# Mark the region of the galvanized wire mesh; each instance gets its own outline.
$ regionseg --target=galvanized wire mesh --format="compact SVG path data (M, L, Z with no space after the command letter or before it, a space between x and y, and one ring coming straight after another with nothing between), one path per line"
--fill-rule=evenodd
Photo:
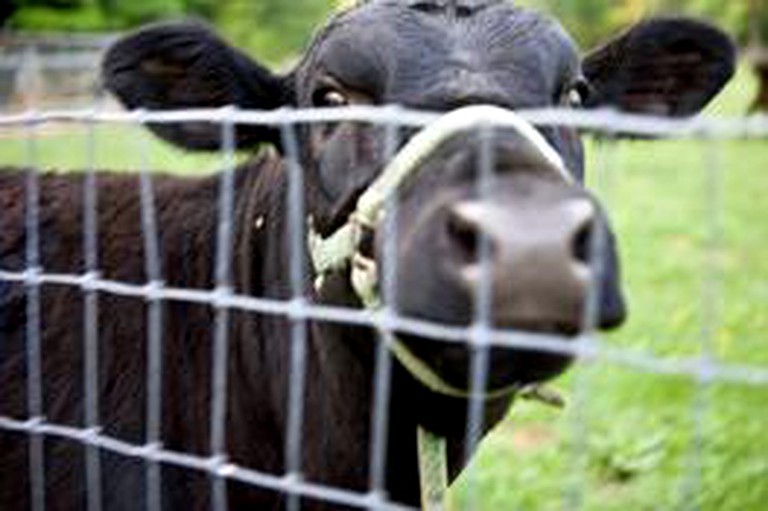
M45 476L42 441L46 437L67 439L86 446L88 510L95 511L102 507L99 453L103 451L146 462L146 507L153 511L162 509L160 465L176 466L210 476L213 509L227 510L225 481L231 480L286 493L288 510L300 509L302 497L364 509L402 509L401 505L389 501L384 490L386 422L392 361L388 348L395 330L448 343L469 343L472 353L470 414L466 429L468 451L478 442L482 424L481 394L487 383L490 346L531 349L573 355L584 361L601 361L654 374L685 376L701 384L692 413L696 431L689 450L688 471L680 492L688 496L697 492L701 428L706 419L708 383L727 382L753 386L768 386L768 368L720 362L713 355L710 343L717 314L718 280L709 277L702 297L709 321L702 325L702 356L687 358L661 357L603 342L594 330L598 297L594 291L584 312L584 333L576 342L551 336L494 330L490 322L490 277L486 271L477 292L474 322L470 327L457 327L401 316L388 298L395 295L395 247L386 246L383 285L384 307L376 312L310 303L304 293L306 224L303 200L304 186L296 129L299 124L355 121L386 126L386 153L394 155L402 128L424 127L437 115L388 107L350 107L330 110L241 111L233 108L171 112L29 111L21 114L0 116L0 127L28 130L28 169L26 185L26 258L23 272L0 268L0 282L23 284L27 293L27 417L0 416L0 429L27 434L30 438L29 459L32 509L45 509ZM192 122L213 122L221 125L223 171L220 175L215 287L208 290L169 287L163 280L158 245L157 207L153 184L145 165L140 174L141 215L147 283L139 284L104 279L99 272L97 209L92 134L83 215L83 274L52 274L40 266L40 191L35 133L38 127L56 121L93 127L101 123L136 124ZM304 481L301 468L303 407L306 379L308 322L313 321L373 327L381 334L377 348L371 438L370 488L364 493ZM290 387L285 451L286 473L267 474L229 462L226 449L228 326L233 312L247 312L287 318L291 325ZM287 224L290 249L290 300L275 300L235 293L232 271L233 238L232 225L235 166L235 124L262 124L280 127L289 177ZM211 388L211 429L208 456L168 450L161 444L162 388L163 303L172 302L210 305L215 312ZM128 297L147 301L147 418L145 443L136 445L107 435L101 430L98 398L99 302L103 296ZM52 284L80 290L85 297L84 322L85 428L79 428L48 422L43 407L41 380L41 288ZM713 250L721 243L717 220L719 167L716 140L768 137L767 118L675 120L628 115L610 111L547 110L521 112L522 116L537 126L555 125L577 127L603 133L700 139L710 153L701 178L707 183L708 243ZM493 188L494 155L487 135L497 126L489 126L481 139L479 193L486 193ZM583 487L576 482L566 490L564 508L581 508ZM387 239L395 239L397 200L392 200L384 227ZM589 380L579 379L572 404L577 408L591 391ZM578 437L584 434L577 412L573 429L576 439L573 465L579 467ZM599 232L591 240L593 254L607 241ZM480 242L480 259L488 259L487 240ZM468 506L473 506L470 472Z
M3 32L0 36L0 105L4 108L22 108L33 106L60 104L74 105L76 101L81 105L88 105L98 98L98 74L101 57L108 46L115 41L116 37L107 35L95 37L81 36L70 34L31 34Z

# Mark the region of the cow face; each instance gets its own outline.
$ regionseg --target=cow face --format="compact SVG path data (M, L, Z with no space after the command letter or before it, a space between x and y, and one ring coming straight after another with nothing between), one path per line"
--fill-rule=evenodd
M159 108L206 107L234 104L243 108L314 107L397 104L412 108L442 112L470 104L492 104L514 109L561 106L572 108L617 107L634 112L679 116L697 113L720 89L733 73L734 51L729 39L713 28L697 22L675 19L646 21L581 59L572 41L556 22L502 1L483 0L441 1L371 1L336 17L319 34L296 69L286 76L275 76L197 24L152 26L122 40L108 53L105 65L106 84L130 107ZM515 131L498 129L486 134L458 134L432 154L399 192L399 214L396 243L396 308L404 315L463 326L472 322L475 298L483 272L477 261L478 245L487 242L491 305L489 319L496 327L573 336L581 330L591 282L597 290L596 327L617 327L625 316L614 243L605 217L596 200L582 188L582 147L575 130L551 127L540 131L562 158L571 176L564 176L552 167ZM387 164L387 129L357 122L300 128L301 159L308 176L309 208L321 233L328 235L345 222L359 194ZM491 387L536 381L556 375L567 365L567 357L522 350L494 350L491 359ZM404 336L409 347L457 387L467 385L467 350ZM205 123L152 127L162 137L190 149L218 149L221 129ZM237 129L237 143L241 148L265 141L279 143L279 136L270 128L242 126ZM484 193L478 192L478 175L488 154L492 155L492 186ZM600 230L607 233L590 265L589 256L592 234ZM381 264L384 240L379 229L370 252Z

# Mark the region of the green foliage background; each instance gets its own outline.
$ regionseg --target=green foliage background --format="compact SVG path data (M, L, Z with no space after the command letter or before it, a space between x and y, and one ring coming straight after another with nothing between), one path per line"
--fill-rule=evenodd
M556 14L580 42L586 46L594 45L608 33L616 31L642 18L654 15L681 15L694 16L709 20L732 33L741 43L746 43L749 35L749 17L750 9L761 13L764 37L768 38L768 11L765 0L742 0L727 2L720 0L522 0L520 4L536 7ZM755 2L751 7L750 1Z
M113 0L16 0L17 10L10 22L9 28L30 31L65 32L100 32L124 30L153 21L184 18L202 18L215 25L230 39L260 57L272 63L281 62L298 53L310 38L313 28L337 8L337 1L332 0Z
M202 17L215 24L227 36L256 55L273 63L280 62L297 54L307 43L314 27L335 10L354 2L353 0L26 0L15 0L19 8L11 22L11 28L30 30L61 31L111 31L124 29L155 20L184 17ZM558 16L584 47L593 45L610 33L648 15L684 13L709 19L730 31L744 44L748 41L751 27L762 34L763 40L768 40L768 0L742 0L727 2L720 0L518 0L517 4L543 9ZM750 9L760 15L750 16Z

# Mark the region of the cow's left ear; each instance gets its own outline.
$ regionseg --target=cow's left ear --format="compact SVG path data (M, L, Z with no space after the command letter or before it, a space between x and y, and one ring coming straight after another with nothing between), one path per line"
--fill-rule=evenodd
M717 94L733 75L735 70L736 50L730 38L720 30L703 22L687 19L652 19L636 25L586 56L583 63L583 72L593 88L584 105L591 108L609 106L630 112L682 117L697 113Z
M287 79L277 76L225 42L204 25L196 22L182 22L149 26L128 35L116 42L108 51L103 62L102 70L105 86L119 98L129 109L165 110L191 108L215 108L231 104L244 109L275 109L293 102L293 94ZM195 150L215 150L221 148L222 130L220 124L200 122L169 124L149 124L150 128L159 136L183 148ZM236 130L236 146L243 149L264 142L279 142L279 133L268 127L241 124Z

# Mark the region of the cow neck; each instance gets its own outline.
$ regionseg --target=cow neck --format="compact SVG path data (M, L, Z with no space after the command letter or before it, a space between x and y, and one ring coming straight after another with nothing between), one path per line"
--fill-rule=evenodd
M264 248L264 239L276 215L273 196L281 175L279 159L271 149L267 148L254 162L249 162L237 169L237 179L242 181L235 188L237 195L234 216L237 231L234 237L237 248L234 252L237 292L247 296L261 296L264 277L255 270L263 265L254 262L262 259L261 254Z

